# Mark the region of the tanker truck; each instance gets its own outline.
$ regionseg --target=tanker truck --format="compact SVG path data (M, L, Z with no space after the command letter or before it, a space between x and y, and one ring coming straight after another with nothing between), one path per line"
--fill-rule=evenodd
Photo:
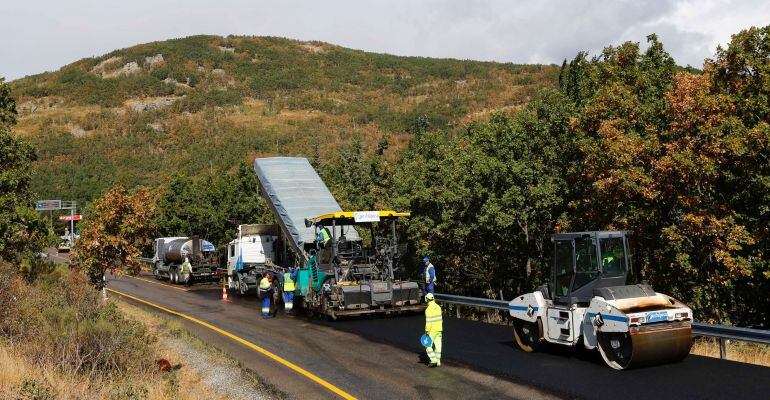
M205 282L219 279L220 271L218 271L219 261L216 255L216 250L213 244L197 237L165 237L155 239L153 244L154 254L152 259L154 277L159 280L168 280L172 283L179 284L191 284L195 282ZM183 271L182 265L185 259L189 260L191 267L189 272Z

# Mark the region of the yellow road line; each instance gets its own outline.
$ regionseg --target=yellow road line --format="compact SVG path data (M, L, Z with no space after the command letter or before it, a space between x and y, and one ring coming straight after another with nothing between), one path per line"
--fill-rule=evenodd
M173 315L181 317L217 332L260 353L289 368L311 380L347 400L356 400L356 398L326 381L291 362L269 351L231 333L194 317L182 313L150 302L108 287L107 290L114 293L131 299L153 307Z
M171 285L158 282L143 278L139 277L126 276L129 278L135 279L154 284L163 286L182 291L189 291L189 289L184 288Z

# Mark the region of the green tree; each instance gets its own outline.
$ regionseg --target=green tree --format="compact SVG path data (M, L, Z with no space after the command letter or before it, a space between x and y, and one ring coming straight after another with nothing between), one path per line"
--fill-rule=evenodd
M200 236L221 247L230 241L235 235L238 225L254 223L270 223L272 220L266 204L259 194L257 177L246 163L241 163L235 171L214 178L208 177L198 180L194 180L188 176L181 174L174 175L163 192L158 202L157 222L159 234L166 236Z
M46 245L50 243L50 237L47 225L39 215L32 209L33 195L30 186L32 162L36 160L36 155L32 146L14 135L10 128L15 122L16 109L15 102L11 96L9 87L0 78L0 258L5 260L18 262L38 252Z

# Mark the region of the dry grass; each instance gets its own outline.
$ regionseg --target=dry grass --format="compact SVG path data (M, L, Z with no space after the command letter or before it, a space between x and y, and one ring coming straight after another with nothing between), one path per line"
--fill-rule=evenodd
M737 341L727 341L726 347L727 355L727 359L747 363L765 366L770 366L770 346L761 344ZM720 355L718 341L714 338L697 338L690 353L705 356L719 358Z
M95 378L89 379L75 373L64 373L49 365L37 365L31 360L24 356L19 349L12 347L8 343L0 342L0 374L0 398L27 399L65 399L118 399L122 400L137 399L155 400L168 399L170 394L168 381L158 374L153 373L145 374L138 374L108 381Z
M196 363L188 357L200 357L212 368L224 365L232 368L240 368L234 360L205 348L204 344L187 333L182 324L175 320L165 319L133 306L119 302L118 307L129 319L141 322L159 339L153 346L154 359L167 359L176 368L169 372L150 371L133 373L118 377L102 378L64 372L47 364L39 365L24 355L19 346L6 341L0 341L0 399L63 399L156 400L167 399L190 400L216 400L243 397L229 395L210 386L207 379L212 371L193 367ZM252 381L243 383L234 380L234 384L249 390L262 386L254 376ZM261 387L262 398L279 398L267 388ZM194 349L183 354L177 350L181 347Z

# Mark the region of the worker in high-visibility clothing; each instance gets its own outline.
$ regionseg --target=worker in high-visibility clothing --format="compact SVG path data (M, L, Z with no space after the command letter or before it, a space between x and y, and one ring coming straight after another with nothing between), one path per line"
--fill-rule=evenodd
M317 238L316 241L322 244L322 247L326 247L327 243L331 240L331 233L328 228L327 228L322 224L318 224L317 226L319 230L319 233Z
M425 293L435 293L435 287L437 280L435 268L428 257L423 258L424 270Z
M295 283L297 275L297 270L293 267L289 267L289 272L283 273L283 286L284 308L285 313L290 313L293 309L293 302L295 287Z
M269 278L269 273L265 272L259 284L259 295L262 302L262 310L261 308L262 317L266 319L270 317L271 305L272 296L273 296L272 284Z
M181 266L181 278L180 283L187 283L190 278L190 276L192 271L191 264L188 257L184 257L186 258Z
M424 296L429 305L425 310L425 319L426 317L425 330L426 334L431 338L432 344L425 349L430 360L429 367L437 367L441 365L442 339L443 326L442 309L435 301L433 293L428 293Z

